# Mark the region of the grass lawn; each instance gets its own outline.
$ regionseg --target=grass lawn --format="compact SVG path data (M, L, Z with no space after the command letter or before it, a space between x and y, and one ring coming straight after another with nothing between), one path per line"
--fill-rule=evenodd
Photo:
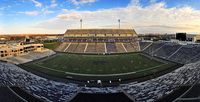
M69 72L83 74L115 74L133 72L138 72L145 71L149 72L153 71L157 71L160 69L168 68L168 67L173 64L169 63L165 63L157 61L142 55L139 53L126 54L114 55L86 55L68 54L61 53L46 59L31 63L27 63L28 66L36 67L53 70L57 70L63 72Z
M50 43L44 43L44 47L49 49L53 50L61 44L60 42L52 42Z

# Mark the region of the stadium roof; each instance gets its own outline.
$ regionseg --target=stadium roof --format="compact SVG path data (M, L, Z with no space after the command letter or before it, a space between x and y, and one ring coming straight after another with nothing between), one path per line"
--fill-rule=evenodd
M67 34L130 34L137 35L137 34L134 29L69 29L65 32L65 36Z

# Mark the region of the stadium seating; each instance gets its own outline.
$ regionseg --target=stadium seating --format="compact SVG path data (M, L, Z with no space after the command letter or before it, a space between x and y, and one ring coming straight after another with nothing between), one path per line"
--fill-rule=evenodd
M151 54L155 52L158 48L162 47L165 43L159 42L155 42L154 43L153 42L150 46L143 51L146 53Z
M135 50L131 43L123 43L123 45L125 48L127 52L134 52Z
M191 63L177 69L176 70L164 75L154 79L148 80L144 82L139 83L135 82L129 84L125 84L121 85L122 89L128 94L133 97L138 101L153 101L157 100L166 95L168 95L178 88L179 86L184 85L192 85L196 83L200 78L200 62L195 62L197 63Z
M88 43L87 50L86 48L86 53L96 53L97 52L96 49L96 43Z
M196 55L189 60L190 63L193 63L199 61L200 57L200 53L197 55Z
M106 43L107 54L108 53L116 53L117 51L115 43Z
M166 43L163 47L154 53L154 56L158 56L163 58L167 58L173 54L174 52L175 54L175 51L179 49L181 46L180 44L172 43Z
M188 63L192 57L193 57L199 54L200 50L200 46L194 45L186 45L184 46L176 53L171 57L169 59L177 62L184 63Z
M135 52L139 51L139 45L137 41L133 42L123 43L123 45L127 52Z
M86 46L86 43L79 43L76 49L75 49L74 53L84 53L84 50Z
M98 42L91 42L93 41L88 42L80 40L79 42L79 39L76 43L72 42L64 42L54 50L57 51L63 52L80 53L97 53L95 54L104 53L117 53L132 52L136 52L140 50L139 47L138 41L129 42L127 41L123 41L123 40L120 42L104 42L106 43Z
M71 100L72 96L78 92L79 88L77 85L78 84L66 83L57 82L50 80L48 80L44 78L42 78L24 70L14 65L0 62L0 81L2 85L7 86L23 86L22 89L34 96L44 101L63 102Z
M139 42L137 41L133 42L130 42L133 48L133 52L137 52L141 50L140 49Z
M65 42L61 44L54 50L57 51L61 51L61 52L65 50L68 45L69 44Z
M96 49L97 53L105 53L105 48L104 43L96 43Z
M141 52L142 51L151 44L153 43L151 42L145 42L141 41L139 42L140 48Z
M67 49L66 48L65 52L74 52L76 49L78 45L78 43L71 43Z
M147 48L143 50L144 53L155 56L169 60L179 63L186 64L186 63L197 62L199 60L200 56L200 45L189 44L183 45L178 43L168 42L153 42L151 45L146 47ZM140 47L142 47L141 45L145 43L140 43Z
M116 48L118 53L122 53L127 52L123 45L121 44L123 43L116 43Z

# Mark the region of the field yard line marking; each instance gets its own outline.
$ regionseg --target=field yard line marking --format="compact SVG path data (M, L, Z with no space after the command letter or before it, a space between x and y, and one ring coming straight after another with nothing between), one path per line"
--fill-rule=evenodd
M88 44L87 42L84 50L84 54L85 53L88 46Z
M66 51L69 47L71 44L70 42L69 44L64 51L65 53Z
M151 52L151 54L152 54L158 51L164 46L166 45L164 43L162 46Z
M127 51L127 50L123 44L122 42L121 44L124 49L126 53Z
M106 43L104 43L105 53L107 53Z
M170 58L178 52L183 46L182 44L181 47L178 49L172 54L166 59L169 59Z
M153 44L153 42L150 43L150 44L145 47L142 51L146 50L147 48Z

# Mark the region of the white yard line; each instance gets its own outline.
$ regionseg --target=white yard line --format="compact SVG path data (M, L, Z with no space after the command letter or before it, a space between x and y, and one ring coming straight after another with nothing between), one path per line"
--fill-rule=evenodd
M162 46L158 48L151 52L151 54L152 54L158 51L164 46L166 45L164 43Z
M143 51L147 49L147 48L153 44L153 42L152 42L144 48Z
M172 54L166 59L169 59L170 58L178 52L183 46L183 45Z
M105 53L107 53L106 43L104 43Z
M127 50L123 44L122 42L121 44L124 49L126 53L127 51Z
M65 48L64 52L66 52L66 51L69 47L71 44L70 42L69 45Z
M84 50L84 54L86 52L88 45L88 44L87 42Z

